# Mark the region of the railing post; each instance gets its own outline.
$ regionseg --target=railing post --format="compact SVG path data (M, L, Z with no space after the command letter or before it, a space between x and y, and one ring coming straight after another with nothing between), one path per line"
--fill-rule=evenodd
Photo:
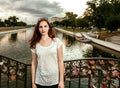
M16 64L17 68L16 66L16 88L18 87L18 78L17 74L18 70L18 61Z
M80 75L79 77L79 83L78 81L79 85L78 83L78 88L80 88L81 82L80 84L81 79L80 81Z
M117 88L120 88L120 77L119 80L119 87ZM118 63L120 67L120 60Z
M101 80L103 78L102 73L99 69L98 72L99 72L98 75L99 73L98 78L98 88L100 88Z
M120 77L119 80L119 87L117 88L120 88Z
M1 88L1 67L0 69L0 88Z
M24 88L27 88L27 65L25 65L25 77Z
M92 74L89 74L89 84L88 88L92 88L93 84L92 86Z
M8 71L7 76L8 77L7 80L7 88L9 88L9 78L10 72L9 74L10 70L9 68L10 64L10 59L8 59L8 63L7 67Z
M1 88L1 65L0 67L0 88ZM0 63L2 60L0 55L0 57Z

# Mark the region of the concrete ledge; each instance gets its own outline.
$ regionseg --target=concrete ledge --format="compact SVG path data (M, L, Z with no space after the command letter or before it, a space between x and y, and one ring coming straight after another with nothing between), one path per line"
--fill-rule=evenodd
M87 36L87 34L86 33L82 33L85 37L92 40L93 42L106 47L113 49L120 52L120 45L109 42L101 40Z
M24 28L22 29L17 30L19 29L16 30L12 30L8 31L0 32L0 35L8 34L11 33L11 34L19 32L25 31L30 28Z

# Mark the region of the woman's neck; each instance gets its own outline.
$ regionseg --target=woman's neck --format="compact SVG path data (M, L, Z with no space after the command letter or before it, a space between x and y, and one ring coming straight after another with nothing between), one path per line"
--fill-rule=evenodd
M50 38L47 34L46 36L42 36L41 39L42 40L46 41L47 40Z

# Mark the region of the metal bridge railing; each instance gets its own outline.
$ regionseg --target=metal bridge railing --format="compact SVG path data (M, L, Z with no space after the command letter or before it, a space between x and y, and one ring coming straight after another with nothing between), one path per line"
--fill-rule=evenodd
M64 76L65 80L65 88L120 88L120 59L109 58L99 57L92 57L90 58L81 59L66 61L64 61L65 68L65 72ZM30 64L26 64L21 62L19 62L10 58L4 56L0 56L0 88L31 88L31 83ZM5 81L6 80L8 81Z

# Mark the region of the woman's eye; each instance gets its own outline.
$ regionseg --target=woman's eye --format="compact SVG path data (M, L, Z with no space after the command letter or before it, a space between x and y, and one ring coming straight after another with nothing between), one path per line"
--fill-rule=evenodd
M47 27L47 25L43 26L46 27Z
M39 26L39 28L42 28L42 26Z

